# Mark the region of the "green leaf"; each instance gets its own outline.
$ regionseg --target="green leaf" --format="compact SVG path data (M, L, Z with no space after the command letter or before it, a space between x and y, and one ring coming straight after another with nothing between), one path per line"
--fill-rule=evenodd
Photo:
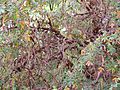
M54 85L52 90L58 90L56 86L55 87Z

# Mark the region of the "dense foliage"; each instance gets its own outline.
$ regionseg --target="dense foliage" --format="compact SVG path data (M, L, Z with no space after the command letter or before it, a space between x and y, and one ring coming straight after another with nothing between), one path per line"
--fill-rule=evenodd
M112 89L118 90L120 87L120 4L119 0L0 0L0 90L114 90Z

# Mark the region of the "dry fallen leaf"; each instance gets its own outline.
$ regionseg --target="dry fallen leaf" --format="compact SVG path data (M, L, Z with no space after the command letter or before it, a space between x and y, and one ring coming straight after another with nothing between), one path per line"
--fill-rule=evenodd
M120 11L117 11L116 14L117 14L117 18L120 18Z
M77 89L78 88L76 83L74 83L72 87L73 89Z
M118 81L118 77L117 76L113 76L112 81L116 83Z
M67 86L63 89L65 90L69 90L71 89Z
M81 49L81 55L85 55L86 52L84 48L82 51Z
M104 70L104 68L100 67L98 69L99 72L103 72Z

